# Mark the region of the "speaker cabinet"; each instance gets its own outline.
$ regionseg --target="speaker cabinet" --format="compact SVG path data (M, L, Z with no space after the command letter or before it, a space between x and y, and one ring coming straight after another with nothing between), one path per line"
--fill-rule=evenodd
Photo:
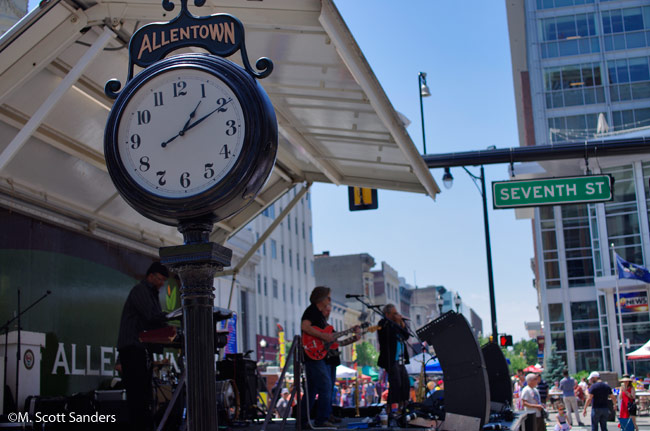
M476 430L480 430L489 419L490 403L489 382L485 364L481 350L466 319L453 311L449 311L438 318L417 330L418 337L429 344L434 348L444 374L444 408L446 416L466 416L479 419L480 425Z
M495 343L488 343L481 347L487 371L488 376L491 405L491 411L500 412L506 407L511 407L513 394L512 387L509 374L509 370L506 359L500 347Z

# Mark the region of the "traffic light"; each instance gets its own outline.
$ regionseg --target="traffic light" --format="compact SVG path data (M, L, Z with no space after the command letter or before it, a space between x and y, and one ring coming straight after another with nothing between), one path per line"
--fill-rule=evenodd
M510 335L500 335L499 339L499 343L501 347L506 347L511 346L513 345L512 336Z

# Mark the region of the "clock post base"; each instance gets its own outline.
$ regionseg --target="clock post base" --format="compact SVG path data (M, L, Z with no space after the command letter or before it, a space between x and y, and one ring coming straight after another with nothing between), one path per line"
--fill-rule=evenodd
M216 390L214 334L215 328L213 320L214 290L213 286L215 273L230 265L232 250L215 243L207 242L193 242L192 240L207 238L207 235L197 235L197 231L183 232L186 241L186 245L160 248L161 262L180 277L185 337L187 407L188 431L213 431L218 429L216 402Z

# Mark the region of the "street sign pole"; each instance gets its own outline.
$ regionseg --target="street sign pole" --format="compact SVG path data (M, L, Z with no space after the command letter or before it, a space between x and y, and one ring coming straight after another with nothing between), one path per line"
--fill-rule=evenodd
M493 272L489 226L487 203L487 192L485 182L484 166L481 166L480 170L480 174L482 194L485 238L487 263L490 304L493 340L496 342L498 336L496 312L496 305L494 287Z

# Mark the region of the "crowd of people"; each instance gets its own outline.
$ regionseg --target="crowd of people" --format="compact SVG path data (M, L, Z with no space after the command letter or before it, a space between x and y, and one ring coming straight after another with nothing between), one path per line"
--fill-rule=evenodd
M599 372L592 372L589 376L578 381L569 375L568 371L564 370L562 379L554 382L551 389L539 373L524 374L524 370L518 370L513 379L513 403L515 409L525 414L526 430L541 431L546 429L549 407L557 410L555 431L569 430L573 426L585 426L581 419L580 413L586 418L590 406L591 431L607 431L607 422L616 415L619 419L621 431L638 431L636 420L637 410L636 389L647 389L650 384L650 372L645 380L637 380L625 374L619 380L621 386L614 389L602 380Z

